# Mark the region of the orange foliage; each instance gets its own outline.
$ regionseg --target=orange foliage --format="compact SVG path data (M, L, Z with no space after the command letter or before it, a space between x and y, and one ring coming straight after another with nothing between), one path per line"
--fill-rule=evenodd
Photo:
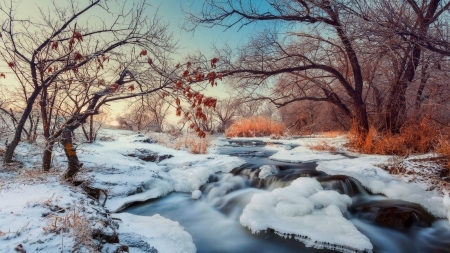
M436 151L441 154L447 158L447 162L446 166L450 169L450 134L447 134L447 136L441 136L438 146Z
M335 146L331 146L327 143L324 141L315 145L310 145L309 148L313 150L320 151L325 151L333 153L335 153L337 152L337 148Z
M410 122L405 124L399 134L381 134L373 127L370 128L365 139L362 135L354 134L350 142L350 146L355 148L359 151L370 154L395 155L405 155L417 153L425 153L434 151L437 146L438 142L436 138L438 134L435 128L426 120L422 120L421 124L417 124Z
M212 68L216 68L216 65L219 60L218 58L215 58L211 59L211 66Z
M74 59L75 61L82 60L83 60L84 57L78 52L75 52L74 55Z
M53 43L52 41L51 47L52 49L57 50L58 48L58 41L54 41Z
M285 125L281 122L277 122L265 117L254 117L248 119L244 118L237 121L228 128L225 133L226 137L255 137L275 135L282 135L285 133L286 129Z
M142 50L140 54L140 56L146 56L147 54L147 50Z

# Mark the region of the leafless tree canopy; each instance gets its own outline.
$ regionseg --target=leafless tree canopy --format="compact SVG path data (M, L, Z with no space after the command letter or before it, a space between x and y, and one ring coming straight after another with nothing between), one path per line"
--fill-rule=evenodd
M221 57L224 61L219 65L224 74L233 76L236 84L249 97L255 99L266 99L281 107L303 101L329 102L343 115L356 124L358 130L362 133L368 132L369 123L389 132L397 133L415 109L423 112L423 105L434 103L436 99L445 104L448 100L444 94L448 94L448 86L440 78L446 75L449 49L449 1L433 0L366 1L350 0L297 1L277 0L256 1L246 0L228 0L224 1L206 0L200 12L188 13L190 22L186 29L194 29L198 26L229 28L235 26L241 28L255 24L264 24L265 30L253 37L251 41L231 56L230 50L223 50Z

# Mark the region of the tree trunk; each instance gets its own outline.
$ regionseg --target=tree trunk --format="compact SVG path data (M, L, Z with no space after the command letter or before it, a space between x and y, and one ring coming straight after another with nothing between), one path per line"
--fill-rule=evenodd
M37 87L33 92L29 98L25 109L20 120L19 121L16 128L15 133L13 138L7 147L4 158L4 164L13 162L12 161L13 155L15 150L21 139L21 135L23 130L24 130L25 123L32 110L33 106L33 105L41 90L41 87Z
M93 115L90 116L89 129L89 143L93 143L95 139L94 136L93 118Z
M47 142L46 145L45 149L43 153L42 163L42 167L43 171L47 172L50 171L52 158L52 153L54 145L54 142Z
M354 104L354 114L353 118L354 118L356 125L356 130L359 135L364 136L368 133L369 129L369 125L367 113L366 109L365 104L363 101L358 99Z
M65 128L62 133L62 138L61 143L63 146L68 162L68 167L64 176L64 179L68 181L72 181L74 177L79 171L83 165L79 160L76 152L76 148L73 145L73 133L71 129Z
M386 109L386 117L385 130L392 133L399 133L406 119L406 90L409 84L404 80L403 80L393 86L391 90L390 95L389 102Z

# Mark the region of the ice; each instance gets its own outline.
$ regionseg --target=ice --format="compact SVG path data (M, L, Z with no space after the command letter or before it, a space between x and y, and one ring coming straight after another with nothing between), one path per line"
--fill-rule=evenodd
M342 214L352 202L350 197L331 191L324 190L317 180L310 178L297 178L291 185L284 188L275 189L271 192L258 193L253 196L250 202L245 208L240 218L240 223L255 233L269 229L274 229L276 233L282 236L291 235L311 247L335 249L345 252L353 250L366 251L371 251L373 247L368 238L359 232L351 222L344 218Z
M269 176L275 174L279 171L277 167L273 165L264 165L260 167L259 178L264 179Z
M154 248L159 252L170 253L195 253L197 250L193 242L191 235L185 231L183 227L179 225L179 223L165 218L157 214L152 216L139 216L126 213L122 213L118 214L114 214L113 217L122 220L118 230L120 242L130 246L130 252L152 252L151 249Z
M192 192L191 197L193 199L199 199L201 197L202 193L200 190L196 190Z

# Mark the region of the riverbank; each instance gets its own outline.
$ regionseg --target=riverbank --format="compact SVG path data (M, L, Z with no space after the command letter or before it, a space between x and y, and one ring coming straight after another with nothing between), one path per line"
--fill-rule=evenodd
M164 196L171 192L195 192L196 198L200 197L198 190L213 174L228 172L245 162L238 156L219 155L217 149L224 145L239 145L223 138L215 140L207 155L192 155L185 151L169 149L156 144L152 138L129 131L113 130L102 131L101 141L79 147L80 159L84 164L83 171L77 179L85 183L77 187L70 186L58 180L64 166L64 156L59 150L55 152L56 169L50 173L41 173L32 168L33 164L38 164L39 154L35 156L29 154L33 147L26 144L21 145L17 157L24 164L0 169L0 243L3 247L0 252L12 252L19 245L29 252L70 252L78 247L80 251L86 249L92 251L97 247L102 252L123 252L127 247L129 252L197 252L192 237L177 223L159 215L143 217L123 213L115 214L132 203ZM392 157L355 154L347 151L342 146L346 141L345 137L329 138L318 137L276 141L265 138L252 139L249 143L259 141L268 142L264 149L273 151L272 160L291 162L317 162L317 169L332 175L336 174L352 176L358 180L368 189L375 193L381 193L391 198L399 199L420 204L437 217L447 217L450 204L437 187L432 188L427 180L413 180L409 177L390 174L382 168L393 164ZM336 146L336 152L313 151L310 147L323 142ZM417 168L415 164L410 168Z

